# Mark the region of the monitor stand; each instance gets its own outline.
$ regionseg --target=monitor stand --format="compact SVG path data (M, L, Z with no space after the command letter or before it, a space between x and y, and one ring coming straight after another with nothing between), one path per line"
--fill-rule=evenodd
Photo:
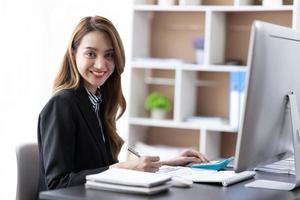
M291 93L287 95L287 100L290 106L291 123L292 127L294 155L295 165L295 182L293 183L282 182L278 181L266 180L257 180L245 185L246 187L263 188L267 189L284 190L289 191L294 189L300 185L300 159L299 161L300 155L300 121L296 98L295 94L292 91Z

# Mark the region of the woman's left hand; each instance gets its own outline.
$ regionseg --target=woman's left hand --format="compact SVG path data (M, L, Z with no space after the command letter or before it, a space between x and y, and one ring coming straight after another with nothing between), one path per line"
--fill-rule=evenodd
M195 163L209 162L209 160L202 154L195 150L191 149L187 149L182 152L177 156L172 159L160 162L164 165L179 166L183 166L188 164Z

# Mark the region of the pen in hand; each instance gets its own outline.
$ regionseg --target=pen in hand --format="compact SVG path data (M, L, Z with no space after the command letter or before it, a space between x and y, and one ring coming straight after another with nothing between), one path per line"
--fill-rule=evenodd
M140 157L141 157L139 153L134 149L132 147L128 147L127 150L139 158Z

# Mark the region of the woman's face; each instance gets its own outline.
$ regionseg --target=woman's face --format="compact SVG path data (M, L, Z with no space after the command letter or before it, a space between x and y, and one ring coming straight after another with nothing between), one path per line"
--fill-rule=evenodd
M75 56L77 68L84 81L84 85L92 92L95 93L97 88L105 83L105 82L113 72L115 67L114 58L114 50L110 39L107 34L102 32L97 31L93 31L88 33L83 37L81 42L78 48Z

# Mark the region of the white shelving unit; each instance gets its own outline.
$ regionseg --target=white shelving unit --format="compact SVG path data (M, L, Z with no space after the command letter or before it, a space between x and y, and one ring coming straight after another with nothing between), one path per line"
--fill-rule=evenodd
M183 140L193 137L191 146L197 146L201 152L212 158L223 156L228 156L234 152L237 128L229 125L226 121L219 123L212 121L186 122L186 118L197 115L210 116L228 118L229 80L229 72L247 72L246 64L251 23L256 19L300 29L300 8L298 0L290 1L284 1L286 5L279 7L266 7L254 4L252 0L237 0L203 1L207 2L221 2L220 5L178 6L141 5L136 3L133 7L133 33L132 56L130 64L130 82L129 117L129 145L133 145L140 141L153 144L162 144L161 141L173 141L172 132L179 132L180 137L172 146L181 146L187 143ZM167 95L172 101L172 110L166 120L155 120L150 118L144 107L146 96L152 91L160 91ZM192 45L193 38L202 34L205 39L203 64L195 64L195 57ZM226 61L233 59L241 61L241 65L225 65ZM140 58L161 58L153 62Z

